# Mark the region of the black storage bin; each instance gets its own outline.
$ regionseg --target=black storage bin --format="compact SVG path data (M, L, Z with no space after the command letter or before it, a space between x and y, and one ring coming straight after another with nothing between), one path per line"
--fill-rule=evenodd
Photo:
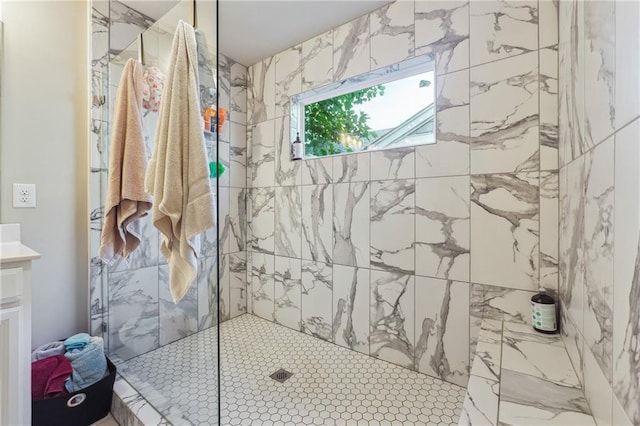
M107 358L108 375L90 386L76 392L42 400L32 401L32 426L79 426L90 425L105 417L110 411L116 372L116 366Z

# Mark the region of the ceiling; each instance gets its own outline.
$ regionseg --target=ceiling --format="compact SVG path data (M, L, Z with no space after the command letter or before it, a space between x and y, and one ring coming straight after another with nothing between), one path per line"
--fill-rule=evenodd
M220 0L219 7L219 52L247 66L251 65L263 59L363 15L393 1L391 0Z
M374 10L394 0L219 0L219 52L247 66L304 41ZM178 3L178 0L119 0L129 6L156 21Z

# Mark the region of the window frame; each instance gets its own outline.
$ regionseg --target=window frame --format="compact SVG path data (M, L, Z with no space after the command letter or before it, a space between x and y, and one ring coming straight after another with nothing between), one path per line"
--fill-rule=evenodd
M429 54L416 57L385 67L352 77L330 84L308 90L290 97L290 141L294 140L299 133L303 147L303 154L301 160L312 160L345 155L352 155L360 152L333 154L319 157L307 156L304 149L305 137L304 112L307 105L333 98L374 86L388 83L431 71L435 71L435 59ZM432 83L434 95L434 120L436 120L437 111L436 104L437 96L436 77ZM436 132L436 126L434 126L434 141L437 137ZM387 148L379 151L388 150L397 148ZM413 145L420 146L429 144Z

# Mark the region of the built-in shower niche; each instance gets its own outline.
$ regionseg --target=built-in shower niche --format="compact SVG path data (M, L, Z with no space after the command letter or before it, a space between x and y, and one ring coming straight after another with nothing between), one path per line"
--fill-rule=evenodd
M91 301L98 306L102 305L103 318L93 317L93 322L104 322L104 327L92 324L93 331L103 330L108 352L112 358L126 360L217 324L218 255L217 230L211 230L201 240L198 280L178 304L173 303L168 286L168 266L159 249L160 239L159 232L152 224L151 215L142 218L143 237L139 248L127 259L120 259L110 266L100 265L94 269ZM168 65L174 32L180 19L192 24L194 17L194 1L183 1L178 3L161 18L147 28L135 27L140 35L123 50L112 55L108 65L108 85L104 108L107 125L112 122L114 105L120 80L124 66L129 59L142 61L148 70L156 66L163 74ZM196 13L211 18L199 20L197 30L199 75L201 91L211 95L205 99L215 107L216 72L217 64L215 20L216 8L214 2L202 2L197 5ZM158 113L145 110L143 122L146 149L149 158L153 151ZM211 162L217 159L217 134L209 132L206 136L207 151ZM100 165L108 165L108 137L103 140ZM98 191L102 204L106 193L106 179L101 179L99 188L92 187L92 191ZM222 317L228 319L228 299L220 304L225 307ZM97 248L94 244L92 256L97 264ZM123 5L113 5L119 9ZM136 22L152 23L144 20Z

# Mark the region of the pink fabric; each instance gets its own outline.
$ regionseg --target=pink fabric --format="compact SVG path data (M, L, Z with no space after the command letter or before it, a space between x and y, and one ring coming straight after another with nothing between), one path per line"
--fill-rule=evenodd
M65 382L72 373L73 369L70 363L64 355L57 355L36 361L31 364L32 376L32 400L37 400L54 397L63 394L67 393L65 386Z
M162 72L155 66L145 67L144 76L145 85L143 83L143 107L147 110L154 112L160 111L159 110L165 78Z

